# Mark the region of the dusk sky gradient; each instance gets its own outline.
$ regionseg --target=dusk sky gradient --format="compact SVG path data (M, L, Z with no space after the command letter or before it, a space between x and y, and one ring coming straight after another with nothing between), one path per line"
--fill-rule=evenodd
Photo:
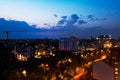
M77 37L81 37L83 38L92 36L98 36L96 35L107 33L105 34L110 34L116 37L120 36L120 32L117 30L120 29L120 5L120 0L0 0L0 18L4 18L6 22L6 24L2 24L2 21L0 21L0 26L4 26L5 27L1 27L1 32L4 30L18 30L17 27L18 24L13 25L11 25L15 27L7 27L10 26L7 22L12 21L25 22L30 27L33 27L37 29L43 29L47 32L54 34L56 34L55 36L59 37L64 36L62 37L67 37L71 35L73 35ZM99 33L95 35L93 35L97 32L101 32ZM50 36L46 34L45 37ZM22 26L19 27L24 30L22 27ZM32 31L33 28L31 28ZM55 32L55 33L52 32L56 31ZM97 29L98 31L95 30ZM100 31L103 31L103 33L102 32ZM92 32L91 30L92 28Z
M112 35L112 37L120 37L120 0L0 0L0 39L5 39L6 37L6 35L2 32L7 31L14 31L9 33L9 39L14 39L25 38L29 39L44 38L48 37L49 38L57 38L74 36L81 39L82 38L89 38L92 36L94 37L105 34L109 35L108 34ZM108 76L111 73L106 72ZM112 80L108 78L105 79L107 79ZM102 76L106 77L105 75Z

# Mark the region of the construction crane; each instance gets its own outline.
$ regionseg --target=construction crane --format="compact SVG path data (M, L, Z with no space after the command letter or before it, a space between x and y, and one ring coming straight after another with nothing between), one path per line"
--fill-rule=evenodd
M40 31L35 31L23 30L7 30L2 32L6 35L6 40L10 39L9 38L9 33L14 32L19 32L32 33L36 33L37 32L38 33L45 34L47 33L38 32Z
M11 31L4 31L2 32L6 34L6 38L8 41L8 36L9 32L13 32Z
M2 32L6 34L6 38L8 41L9 37L9 33L12 32L24 32L22 31L14 31L6 30L8 31L4 31Z

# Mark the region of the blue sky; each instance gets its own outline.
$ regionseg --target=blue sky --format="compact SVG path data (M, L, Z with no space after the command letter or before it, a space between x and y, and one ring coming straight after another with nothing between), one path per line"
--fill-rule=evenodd
M84 19L87 15L91 14L97 16L99 18L109 17L114 21L114 18L120 16L120 11L119 7L120 1L118 0L0 0L0 17L3 17L7 19L12 19L25 21L32 24L36 24L40 27L45 27L44 23L45 24L49 24L53 26L55 26L58 20L60 20L60 16L65 16L63 15L70 16L72 14L83 15ZM59 17L57 18L56 18L52 15L56 14ZM110 17L111 14L114 17ZM117 14L119 15L116 15Z
M7 20L24 21L30 25L36 25L35 27L40 29L44 28L45 29L50 29L57 28L55 29L63 28L67 26L68 28L68 26L72 27L72 26L80 29L85 28L96 27L109 28L120 27L120 10L119 6L120 4L120 0L0 0L0 18L4 18ZM73 34L77 34L75 33L70 33ZM70 31L72 30L67 30ZM15 28L14 26L13 28Z

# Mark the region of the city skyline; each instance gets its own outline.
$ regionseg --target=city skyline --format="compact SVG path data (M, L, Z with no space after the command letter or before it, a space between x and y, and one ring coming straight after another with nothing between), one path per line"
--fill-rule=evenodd
M113 36L114 37L119 37L120 33L119 31L120 29L120 22L119 24L120 18L119 20L120 14L120 8L119 10L120 1L118 0L111 0L107 1L101 0L91 0L93 1L87 0L58 0L60 1L52 0L29 0L31 1L27 0L1 0L0 3L0 12L1 10L0 17L0 38L5 38L5 34L4 34L1 32L9 30L14 31L18 31L18 30L23 31L25 32L19 32L10 33L10 38L45 38L45 37L52 38L67 37L71 36L75 36L81 38L89 38L92 36L94 37L103 34L109 34ZM24 31L28 31L27 33ZM30 32L33 31L35 32Z

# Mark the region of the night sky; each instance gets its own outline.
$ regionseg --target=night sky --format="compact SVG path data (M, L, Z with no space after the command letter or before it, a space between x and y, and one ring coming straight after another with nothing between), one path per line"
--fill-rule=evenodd
M0 0L0 38L5 38L5 34L2 32L7 30L14 31L9 33L9 38L46 38L44 37L53 38L57 38L64 37L75 36L79 38L89 38L92 36L94 37L99 35L102 34L111 34L113 38L114 37L119 37L120 35L120 0Z

